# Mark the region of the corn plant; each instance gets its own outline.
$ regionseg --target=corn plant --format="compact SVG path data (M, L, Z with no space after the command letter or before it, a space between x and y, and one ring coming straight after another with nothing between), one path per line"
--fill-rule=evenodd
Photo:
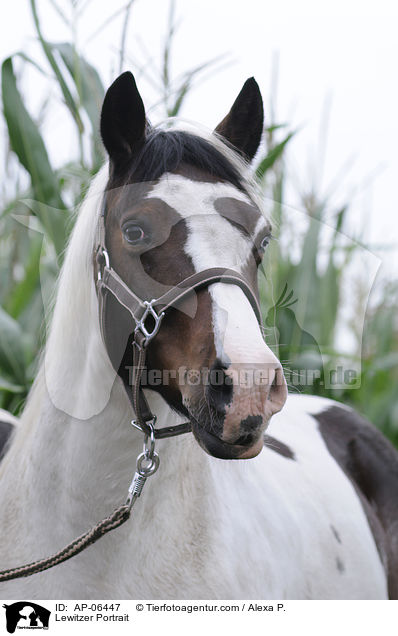
M344 279L358 252L363 249L363 237L359 235L355 241L344 240L345 225L349 211L349 203L337 209L330 215L331 202L312 191L310 196L303 197L301 207L306 219L306 229L299 237L284 205L284 190L287 178L284 165L284 153L279 151L289 137L277 143L274 137L277 126L270 126L267 131L268 157L278 155L271 171L263 175L261 162L257 173L266 193L271 199L276 238L269 247L264 269L265 275L259 280L266 337L284 366L286 375L291 391L313 393L350 404L374 423L398 446L398 322L397 318L398 286L380 281L375 291L379 301L368 310L363 329L358 329L355 318L365 314L367 298L358 280L357 292L351 299L352 319L350 330L356 342L356 351L349 355L336 346L336 326L340 308L344 299ZM327 381L337 368L353 370L356 374L355 380L336 387ZM328 227L328 242L323 242L323 230ZM323 267L319 261L320 253L323 257Z
M103 161L99 132L99 115L104 89L99 73L81 54L73 42L50 43L44 35L36 1L30 0L33 21L45 61L45 68L19 52L2 62L2 103L9 144L5 164L7 168L7 188L3 188L2 211L0 215L0 406L17 414L21 409L35 374L39 350L45 340L42 289L54 290L67 239L74 222L73 210L80 203L89 182ZM288 180L284 160L287 148L298 132L276 122L270 122L265 130L266 148L258 160L256 170L257 178L270 204L276 240L271 243L260 280L260 291L266 337L284 364L291 390L321 394L350 403L367 416L398 444L398 328L396 316L398 288L385 284L379 292L379 301L368 314L364 333L357 333L355 325L350 327L362 352L351 358L338 349L336 342L336 324L343 299L343 277L361 246L362 237L351 243L341 242L350 202L334 211L326 245L322 237L330 201L312 192L303 198L301 207L307 221L305 230L299 235L284 206L284 192ZM21 85L21 74L29 66L49 77L62 100L65 120L72 121L76 137L76 153L67 164L57 169L51 164L40 122L29 113ZM216 72L229 62L225 57L210 60L176 78L170 69L175 31L174 2L171 2L164 48L155 81L164 116L179 116L191 87L211 72ZM325 379L340 360L359 369L359 381L354 389L348 386L335 388L326 385ZM133 4L131 0L125 5L120 50L120 71L128 56L125 47L128 21ZM140 75L153 79L153 61L147 60L137 68ZM316 371L313 382L302 382L298 374L303 369ZM357 312L364 312L365 301L359 292ZM323 253L323 267L319 263L319 253Z

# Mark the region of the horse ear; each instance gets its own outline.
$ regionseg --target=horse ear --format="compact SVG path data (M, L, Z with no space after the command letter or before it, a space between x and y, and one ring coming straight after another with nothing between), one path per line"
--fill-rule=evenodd
M134 77L131 72L125 72L118 77L107 90L102 107L100 126L102 140L111 159L115 162L124 161L133 155L136 150L141 146L145 139L146 119L144 105L136 85Z
M220 123L216 128L215 132L222 136L249 160L253 159L258 149L262 136L264 120L263 104L261 94L257 83L253 77L245 82L229 113Z

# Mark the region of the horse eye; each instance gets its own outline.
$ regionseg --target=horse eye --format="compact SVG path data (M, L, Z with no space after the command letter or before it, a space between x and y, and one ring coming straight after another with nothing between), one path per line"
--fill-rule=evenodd
M260 248L263 252L265 250L269 243L271 239L271 237L270 235L266 235L262 240L260 244Z
M125 239L129 244L134 245L138 245L144 242L147 238L143 229L138 225L133 223L129 223L122 227L122 232Z

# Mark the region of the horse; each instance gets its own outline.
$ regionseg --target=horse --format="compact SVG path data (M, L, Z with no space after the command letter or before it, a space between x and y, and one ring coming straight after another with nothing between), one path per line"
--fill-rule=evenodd
M0 466L0 570L50 556L106 515L123 499L145 436L144 472L138 475L149 481L135 506L133 518L69 560L43 572L0 584L2 598L57 599L227 599L252 598L283 599L398 599L398 460L396 451L378 431L347 406L313 396L288 395L281 365L264 340L258 308L257 270L270 238L271 229L248 166L259 148L263 129L263 103L255 78L246 81L231 109L213 132L167 124L151 128L132 73L126 72L116 79L106 93L101 114L101 135L109 160L93 180L78 215L63 261L46 349L20 421L13 432ZM197 281L161 313L152 300L177 289L183 280ZM146 313L136 324L120 290L129 298L140 298ZM153 423L144 417L147 408L169 435L155 438ZM120 293L101 292L111 268ZM145 365L140 358L138 380L133 362L135 349L146 354ZM132 402L140 415L131 427ZM131 392L140 385L134 401Z

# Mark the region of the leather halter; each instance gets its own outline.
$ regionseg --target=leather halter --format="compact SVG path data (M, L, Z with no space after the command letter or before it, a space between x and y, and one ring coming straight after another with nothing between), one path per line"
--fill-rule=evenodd
M108 352L107 331L112 327L106 323L106 300L110 293L130 314L132 319L133 379L132 387L124 380L125 389L136 415L136 420L132 423L147 435L152 431L147 422L152 422L155 438L161 438L173 436L191 431L191 422L159 429L154 428L156 420L150 409L141 385L142 374L145 367L146 351L148 345L158 332L165 313L194 291L205 288L214 283L221 282L239 286L247 297L256 315L258 322L262 324L260 307L257 298L243 276L234 270L223 268L209 268L196 273L186 278L159 297L149 301L140 299L126 284L111 266L108 252L105 243L105 222L106 206L105 197L98 223L94 257L98 272L96 287L99 305L99 316L101 335Z

